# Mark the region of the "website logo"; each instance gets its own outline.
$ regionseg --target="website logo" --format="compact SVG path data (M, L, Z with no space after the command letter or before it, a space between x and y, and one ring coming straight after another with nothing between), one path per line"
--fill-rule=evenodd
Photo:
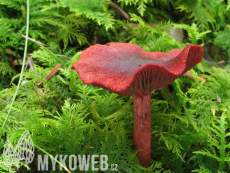
M3 154L3 161L6 167L9 167L7 168L11 169L12 165L16 165L16 166L18 170L19 162L23 160L24 160L27 165L27 171L28 169L28 164L32 162L34 158L34 147L33 142L30 135L28 130L25 130L23 134L21 136L15 148L14 147L9 141L6 141L4 145Z
M58 169L62 171L63 167L67 172L79 170L82 171L90 171L88 170L97 171L104 171L108 170L113 171L118 171L117 166L118 168L118 164L111 164L109 167L108 160L108 156L106 155L76 155L73 154L69 155L54 155L56 156L48 155L37 155L38 167L37 171L50 171L48 170L56 171L56 169ZM21 136L15 148L9 141L5 141L3 152L3 161L6 167L10 169L14 166L15 167L16 166L18 171L20 161L24 161L25 162L27 166L27 170L29 170L28 164L32 162L35 156L34 152L35 150L30 134L28 130L26 130Z

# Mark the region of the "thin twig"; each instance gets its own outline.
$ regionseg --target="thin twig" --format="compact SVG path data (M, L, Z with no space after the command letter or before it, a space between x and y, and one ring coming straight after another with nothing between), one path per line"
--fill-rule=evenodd
M184 75L193 79L194 79L193 75L191 73L187 72L185 73L184 74ZM198 79L201 83L203 81L207 82L207 79L206 79L202 77L199 77L198 75Z
M70 57L65 55L61 55L55 54L56 56L63 57L72 58Z
M111 1L107 1L111 7L115 8L116 10L120 12L120 14L121 14L128 20L130 20L130 18L128 14L117 5Z
M40 45L44 46L44 44L29 37L28 36L28 40L29 40ZM22 34L22 37L26 38L26 36ZM18 33L17 33L18 35L20 34Z
M63 57L72 58L70 57L65 55L61 55L55 54L50 50L44 46L44 44L29 37L28 36L28 40L29 40L37 44L48 51L55 56ZM26 38L26 36L24 35L21 36L24 38Z
M15 70L15 66L12 58L12 55L10 55L11 64L14 70Z
M53 68L46 76L40 83L36 83L37 86L38 84L38 86L42 84L45 79L48 80L57 73L58 69L61 68L62 64L59 64Z
M28 40L29 40L37 44L48 51L55 56L55 54L47 48L44 46L44 44L29 37L28 36ZM24 35L21 36L24 38L26 38L26 36ZM18 32L17 34L19 34Z
M27 52L27 56L26 57L28 61L25 67L25 70L29 64L31 70L32 70L36 69L34 68L34 64L32 58L32 56L31 58Z
M16 57L16 53L10 49L8 47L6 50L6 53L10 54ZM18 53L17 58L23 59L22 58Z

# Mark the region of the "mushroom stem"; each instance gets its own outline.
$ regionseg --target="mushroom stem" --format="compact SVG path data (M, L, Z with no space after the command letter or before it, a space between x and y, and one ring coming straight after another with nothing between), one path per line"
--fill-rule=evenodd
M149 94L139 95L137 96L133 95L134 118L134 135L133 133L135 149L136 148L142 150L138 152L138 156L139 162L143 167L148 168L150 165L151 145L151 93L147 93Z

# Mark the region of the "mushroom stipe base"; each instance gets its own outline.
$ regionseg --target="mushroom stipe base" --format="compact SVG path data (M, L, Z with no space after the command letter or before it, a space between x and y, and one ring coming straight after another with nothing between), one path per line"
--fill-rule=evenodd
M150 165L151 145L151 93L150 93L142 95L134 96L133 97L134 117L134 134L133 132L134 140L134 145L136 149L141 149L138 153L138 158L140 163L143 167L148 168Z

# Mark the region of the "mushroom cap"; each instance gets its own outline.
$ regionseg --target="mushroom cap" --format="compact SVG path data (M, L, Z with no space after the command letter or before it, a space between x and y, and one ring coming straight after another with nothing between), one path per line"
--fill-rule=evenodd
M162 87L166 86L171 83L177 78L189 70L197 64L202 61L203 53L202 47L197 45L190 45L182 50L178 49L174 49L165 54L161 52L146 52L140 47L134 44L128 43L115 43L109 43L105 45L96 44L83 51L80 57L79 61L73 63L71 69L74 69L78 72L79 76L84 83L90 85L98 86L124 96L136 95L140 94L141 95L146 94Z

